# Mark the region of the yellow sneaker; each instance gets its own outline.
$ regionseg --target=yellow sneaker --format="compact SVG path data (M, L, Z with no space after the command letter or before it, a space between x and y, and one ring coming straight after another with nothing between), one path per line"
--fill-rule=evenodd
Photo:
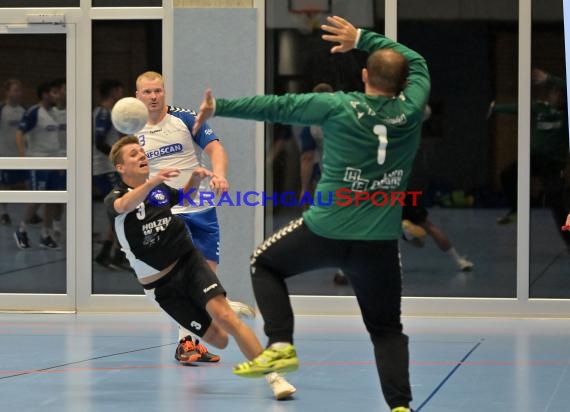
M299 365L295 348L292 344L289 344L282 348L274 348L270 347L265 350L253 360L236 365L233 369L233 373L239 376L251 378L261 377L272 372L291 372L297 370Z

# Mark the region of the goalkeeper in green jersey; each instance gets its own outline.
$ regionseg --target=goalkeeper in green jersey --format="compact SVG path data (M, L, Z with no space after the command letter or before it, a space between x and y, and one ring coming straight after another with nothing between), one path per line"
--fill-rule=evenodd
M320 27L326 32L322 39L336 43L331 49L332 53L345 52L357 48L370 53L366 67L361 71L365 92L318 93L256 96L230 100L213 98L211 91L206 91L197 119L196 128L212 115L302 125L318 125L322 128L324 145L323 173L315 191L334 194L331 205L311 205L303 216L275 233L254 251L251 260L251 273L255 296L265 323L265 332L269 339L268 347L253 360L236 366L233 373L241 376L256 377L277 369L293 371L299 366L293 342L294 319L285 279L317 268L340 267L350 279L372 342L383 395L393 412L408 412L412 398L409 377L408 337L404 334L400 316L402 281L398 242L401 235L402 205L398 202L380 205L370 201L339 202L339 193L349 193L356 199L372 198L372 193L383 191L388 197L405 191L420 138L422 121L430 89L430 79L426 62L420 54L379 34L355 27L343 18L333 16L327 18L328 24Z

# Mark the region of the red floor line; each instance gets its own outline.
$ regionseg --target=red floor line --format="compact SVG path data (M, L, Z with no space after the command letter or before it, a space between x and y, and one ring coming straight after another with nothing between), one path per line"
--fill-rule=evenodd
M158 365L126 365L115 367L78 367L43 370L28 370L0 371L0 375L12 375L42 373L88 372L89 371L111 371L122 370L145 369L164 369L187 368L188 366L173 364L160 364ZM466 362L444 361L411 361L411 365L422 366L445 366L454 365L477 366L485 365L490 366L562 366L570 365L570 361L470 361ZM336 361L326 362L301 362L301 367L306 366L340 366L375 365L374 360L366 361L340 362ZM207 365L207 367L233 367L233 364L227 364ZM205 367L203 366L195 365L198 367Z

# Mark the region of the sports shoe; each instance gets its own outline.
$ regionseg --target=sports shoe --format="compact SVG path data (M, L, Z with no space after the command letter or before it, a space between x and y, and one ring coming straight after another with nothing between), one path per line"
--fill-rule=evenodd
M195 362L200 359L202 355L198 351L193 341L191 336L188 336L180 340L175 352L175 359L181 363L185 364Z
M207 348L196 339L195 343L195 347L197 351L200 355L200 358L198 358L197 362L203 362L208 363L208 362L212 363L219 362L221 358L217 355L210 353ZM189 338L191 337L186 337Z
M59 245L56 243L50 235L48 235L44 237L40 235L40 239L39 246L44 248L51 249L60 249Z
M10 216L6 213L5 213L0 216L0 224L6 225L10 225L11 224L11 220Z
M229 305L233 312L237 314L240 317L251 319L255 318L256 314L256 310L252 307L244 303L227 299Z
M474 266L474 262L470 261L464 257L460 257L458 261L456 262L458 267L460 270L461 271L467 272L472 270Z
M517 220L517 213L515 212L510 212L505 215L497 219L497 224L502 225L504 225L516 222Z
M266 375L265 377L268 383L272 390L274 395L277 400L281 400L286 399L290 397L296 392L296 388L292 385L283 377L277 373L273 372Z
M295 348L292 344L288 344L282 348L276 348L270 347L265 350L253 360L236 365L233 369L233 373L239 376L251 378L261 377L272 372L292 372L298 369L299 363L296 354Z
M391 412L413 412L410 408L406 407L398 407L391 409Z
M17 245L20 249L24 249L32 247L30 245L30 243L26 231L24 231L16 230L13 235Z

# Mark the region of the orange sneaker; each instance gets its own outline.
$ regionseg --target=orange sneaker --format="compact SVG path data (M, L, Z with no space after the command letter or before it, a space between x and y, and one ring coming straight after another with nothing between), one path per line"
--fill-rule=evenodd
M210 353L207 348L196 339L195 343L195 347L199 354L200 354L200 358L196 361L199 362L210 362L212 363L219 362L221 358L217 355Z
M175 359L179 362L184 364L188 363L197 362L202 357L193 341L191 336L187 336L180 341L176 349L175 355Z

